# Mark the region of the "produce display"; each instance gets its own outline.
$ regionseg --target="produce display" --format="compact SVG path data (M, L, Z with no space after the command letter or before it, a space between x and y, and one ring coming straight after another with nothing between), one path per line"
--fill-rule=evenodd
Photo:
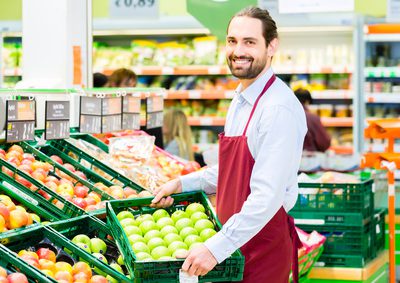
M113 134L111 133L100 136L96 135L109 144L109 153L105 152L98 147L83 140L77 139L68 140L77 147L93 156L109 166L122 173L136 183L149 190L152 190L158 186L182 174L185 165L159 149L154 144L154 137L143 135L126 135L119 133L118 137L110 138ZM192 172L200 168L191 168Z
M91 190L86 186L77 181L74 177L59 169L54 167L50 163L41 161L30 153L25 153L23 148L18 145L13 145L6 151L0 148L0 157L43 184L48 188L62 197L66 200L87 211L100 209L105 207L101 195ZM87 180L86 176L83 172L75 170L73 165L66 163L64 164L60 157L56 156L51 156L50 158L83 180ZM36 192L37 187L23 177L16 175L15 180L20 183L29 188L32 192ZM3 167L2 172L14 178L13 170ZM52 197L49 194L39 189L38 193L48 200ZM104 191L107 187L103 184L99 183L94 186ZM63 202L55 201L55 205L59 207L64 207ZM107 188L110 193L115 190L119 192L121 188Z

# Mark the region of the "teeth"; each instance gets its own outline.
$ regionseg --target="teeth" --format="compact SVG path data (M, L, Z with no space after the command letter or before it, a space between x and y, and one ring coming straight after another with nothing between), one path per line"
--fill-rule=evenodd
M243 59L241 60L237 59L236 58L235 63L240 64L245 64L251 61L247 59Z

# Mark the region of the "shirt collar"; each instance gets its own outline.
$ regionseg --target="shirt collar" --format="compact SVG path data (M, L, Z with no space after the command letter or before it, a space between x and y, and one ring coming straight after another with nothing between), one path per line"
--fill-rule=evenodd
M239 84L235 91L235 93L236 93L247 101L250 105L254 105L254 104L257 99L257 98L263 89L268 80L272 77L273 73L273 72L272 68L269 68L263 75L256 80L248 87L243 91L242 90L242 84Z

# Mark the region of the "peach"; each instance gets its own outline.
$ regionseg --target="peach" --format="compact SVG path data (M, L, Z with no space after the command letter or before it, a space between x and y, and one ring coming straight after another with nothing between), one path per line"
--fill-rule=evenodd
M39 248L36 252L39 257L39 259L46 259L53 262L56 262L56 254L51 250L47 248Z
M56 155L53 155L49 157L51 158L51 159L56 162L62 165L63 163L63 161L60 157Z
M45 179L47 174L42 170L39 170L40 168L32 172L31 176L35 179L39 181L44 182Z
M20 146L15 144L11 146L8 150L8 152L12 151L16 151L20 153L21 154L25 153L24 152L23 148Z
M98 275L96 275L92 277L89 281L89 283L108 283L108 281L104 276Z
M19 166L21 163L21 161L16 157L12 157L6 160L11 164L15 166Z
M90 266L85 262L80 261L76 263L75 263L72 269L72 274L76 274L83 273L89 276L90 278L92 275L92 271Z
M19 210L14 210L10 212L9 228L12 229L19 228L27 225L29 220L28 217L27 213Z
M9 151L8 153L7 151L6 158L9 162L11 158L14 157L18 159L20 162L23 158L22 159L22 154L20 152L16 151Z
M24 274L20 273L12 273L7 276L8 283L28 283L28 279L27 278Z
M46 259L42 258L44 259L39 259L39 263L41 271L42 270L50 270L54 275L54 273L56 270L55 266L55 262L54 262L50 260Z
M73 278L71 274L67 271L58 271L54 274L54 278L58 281L61 280L65 280L67 282L73 283L71 282L73 282Z
M65 168L72 172L75 172L75 167L72 165L68 163L65 163L64 166Z
M22 159L25 160L29 160L33 162L35 161L35 157L31 154L29 153L23 153L22 155Z

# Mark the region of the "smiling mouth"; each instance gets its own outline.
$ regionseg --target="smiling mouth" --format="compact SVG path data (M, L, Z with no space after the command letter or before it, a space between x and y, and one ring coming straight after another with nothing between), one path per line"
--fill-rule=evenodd
M239 66L243 65L247 65L251 63L252 61L252 59L250 58L232 58L231 61L235 63L235 65Z

